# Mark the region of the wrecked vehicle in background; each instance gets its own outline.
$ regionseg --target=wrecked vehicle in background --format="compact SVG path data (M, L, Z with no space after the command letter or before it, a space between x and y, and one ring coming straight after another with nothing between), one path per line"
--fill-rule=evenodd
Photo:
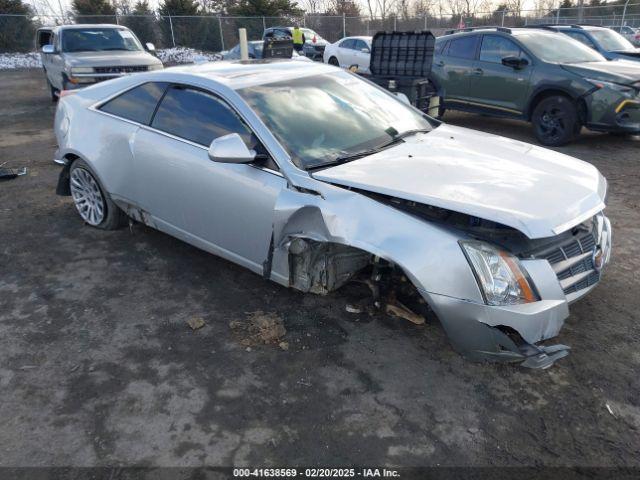
M611 225L603 213L607 182L593 166L565 155L517 141L440 123L369 82L333 66L286 61L226 62L180 67L113 80L64 97L56 110L55 131L59 146L54 160L63 166L57 193L71 195L84 222L102 229L115 229L129 217L244 266L267 279L306 292L327 294L353 279L365 277L380 294L406 286L436 314L455 348L469 359L511 362L544 369L569 352L565 345L544 346L540 343L557 335L569 313L569 304L589 292L598 282L610 255Z

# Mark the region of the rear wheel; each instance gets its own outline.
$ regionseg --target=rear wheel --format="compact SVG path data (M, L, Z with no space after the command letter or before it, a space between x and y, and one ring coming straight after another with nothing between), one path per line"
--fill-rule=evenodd
M73 200L77 210L83 220L89 225L98 228L108 230L114 230L124 225L126 220L126 215L115 204L101 186L96 176L86 162L78 158L70 167L70 189Z
M535 108L532 117L532 121L535 135L539 142L548 146L558 146L563 145L571 141L579 130L578 112L574 102L567 97L558 95L545 98L538 103Z
M338 59L335 57L333 56L329 58L328 63L331 65L339 67L340 66L339 63Z

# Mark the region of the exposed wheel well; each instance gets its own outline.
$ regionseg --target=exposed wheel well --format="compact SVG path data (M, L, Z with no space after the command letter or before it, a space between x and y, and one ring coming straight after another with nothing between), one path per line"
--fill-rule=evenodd
M76 160L82 158L77 155L69 153L65 155L62 158L68 161L60 173L58 184L56 190L56 194L64 196L70 196L71 194L69 182L70 167Z

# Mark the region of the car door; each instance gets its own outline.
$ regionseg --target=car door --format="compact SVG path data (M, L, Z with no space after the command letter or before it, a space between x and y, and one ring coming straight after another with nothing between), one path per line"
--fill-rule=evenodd
M522 114L530 87L529 81L534 67L530 59L515 42L508 38L498 35L486 34L482 36L479 57L475 63L470 80L469 90L473 101L480 107L486 107L506 114ZM526 58L528 64L516 69L502 64L502 59L507 57Z
M480 35L468 35L451 39L442 55L438 58L436 68L439 73L440 88L442 93L445 104L450 103L458 103L467 104L471 96L469 89L470 79L474 66Z
M259 273L267 256L272 233L273 210L277 196L286 183L274 164L269 168L255 164L231 164L214 162L208 156L208 147L215 138L231 133L239 133L249 147L266 154L262 146L250 129L227 103L212 93L193 87L182 85L171 85L160 103L149 127L141 127L134 140L135 174L137 185L136 200L141 208L152 216L155 226L199 247L241 264Z
M61 50L61 38L60 34L56 35L52 35L52 44L54 47L54 53L44 55L46 59L45 67L48 80L57 90L64 90L63 78L64 64L64 59Z
M364 40L358 39L355 41L353 53L354 59L353 65L358 65L358 71L360 72L369 73L370 55L370 48Z
M337 56L340 66L348 68L353 65L354 55L354 49L355 39L345 39L340 43L338 47Z

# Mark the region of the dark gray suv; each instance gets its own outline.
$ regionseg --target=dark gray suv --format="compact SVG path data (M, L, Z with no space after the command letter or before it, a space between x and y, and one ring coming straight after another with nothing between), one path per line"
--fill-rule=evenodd
M451 32L437 39L430 78L440 98L441 113L449 109L522 119L532 122L537 139L544 145L555 146L570 142L583 126L592 130L625 134L640 134L640 66L630 62L608 62L602 55L565 35L539 29L477 28Z

